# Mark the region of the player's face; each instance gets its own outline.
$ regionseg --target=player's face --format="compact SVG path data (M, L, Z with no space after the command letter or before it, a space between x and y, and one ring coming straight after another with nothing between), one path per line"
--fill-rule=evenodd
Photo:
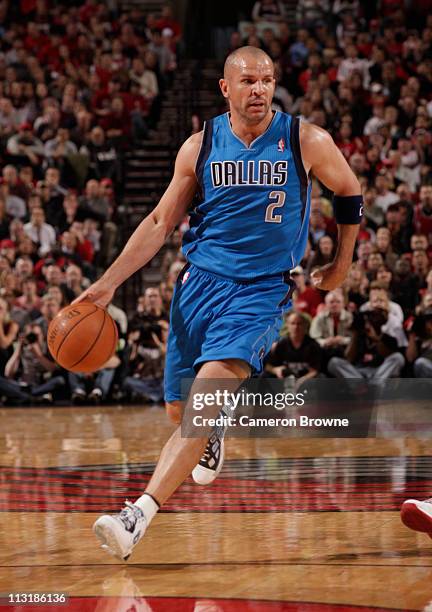
M235 65L231 66L226 79L221 79L220 84L223 95L229 100L231 112L236 112L244 122L251 125L259 124L271 111L271 104L274 92L275 84L273 65L264 59L258 59L246 56L242 61Z

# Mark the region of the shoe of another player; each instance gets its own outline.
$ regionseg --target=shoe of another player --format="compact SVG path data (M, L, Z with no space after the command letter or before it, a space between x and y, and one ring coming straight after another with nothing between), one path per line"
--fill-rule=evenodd
M224 439L215 431L210 437L204 452L199 462L193 470L192 473L192 477L195 483L202 485L207 485L213 482L217 477L222 469L224 458Z
M411 499L406 500L402 505L401 510L401 521L408 527L416 531L428 533L432 539L432 498L426 500L422 501Z
M137 506L126 500L126 507L119 514L113 515L103 515L97 519L93 526L94 533L101 543L103 549L119 559L126 561L130 555L134 547L144 535L147 525L145 517L141 509Z

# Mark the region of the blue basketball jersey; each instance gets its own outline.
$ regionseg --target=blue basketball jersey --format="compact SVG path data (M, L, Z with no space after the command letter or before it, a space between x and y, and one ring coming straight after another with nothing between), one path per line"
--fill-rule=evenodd
M237 280L247 280L288 271L297 265L303 256L307 241L310 207L310 196L311 186L301 160L299 136L299 118L277 111L266 131L254 140L248 148L232 131L228 112L205 122L202 143L196 166L196 173L200 189L199 202L190 217L190 229L184 234L183 251L187 259L199 268Z

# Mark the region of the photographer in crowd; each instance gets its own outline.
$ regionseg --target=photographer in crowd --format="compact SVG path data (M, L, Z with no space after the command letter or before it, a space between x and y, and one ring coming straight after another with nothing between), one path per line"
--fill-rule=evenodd
M168 333L168 324L165 320L161 319L156 322L146 324L130 331L128 335L127 347L125 351L124 360L126 367L125 376L123 380L123 389L130 398L155 403L163 402L163 383L166 348Z
M382 379L399 376L405 363L405 358L399 351L399 346L396 338L383 331L389 320L389 311L385 307L374 306L366 311L354 314L351 330L352 336L345 352L344 358L338 357L331 358L328 364L328 372L336 378L351 378Z
M26 325L15 346L14 352L7 363L5 369L5 376L0 376L0 396L24 402L30 402L35 399L39 399L46 403L53 403L53 391L65 386L65 379L55 363L49 356L43 331L40 325L33 323Z
M322 364L322 351L320 345L313 339L309 336L309 320L303 313L291 312L287 317L286 326L287 332L287 336L280 339L272 348L266 363L266 371L278 378L285 378L289 376L295 377L297 386L299 386L308 380L317 376L321 370Z

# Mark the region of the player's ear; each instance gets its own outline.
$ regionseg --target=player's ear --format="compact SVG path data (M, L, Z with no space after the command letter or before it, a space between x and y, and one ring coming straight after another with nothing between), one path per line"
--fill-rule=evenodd
M223 96L226 98L228 98L228 85L226 80L222 78L219 81L219 85Z

